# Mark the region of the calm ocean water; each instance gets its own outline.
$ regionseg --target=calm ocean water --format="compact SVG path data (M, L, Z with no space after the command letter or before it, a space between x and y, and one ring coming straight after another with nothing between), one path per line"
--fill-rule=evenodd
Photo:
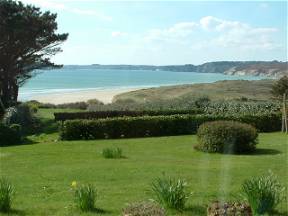
M182 84L205 83L209 83L221 80L235 80L239 79L250 80L258 80L266 77L244 76L235 76L219 74L209 73L176 72L140 70L119 70L85 69L75 68L71 69L63 68L62 69L50 70L39 72L39 74L27 82L24 86L20 88L20 92L19 96L20 100L27 100L37 95L49 94L54 93L69 92L87 90L123 89L137 87L144 87L142 88Z

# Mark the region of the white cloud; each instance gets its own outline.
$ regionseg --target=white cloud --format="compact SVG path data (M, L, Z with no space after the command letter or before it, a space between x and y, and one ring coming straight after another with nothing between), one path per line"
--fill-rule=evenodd
M122 37L128 35L126 32L114 31L111 33L112 38L113 37Z
M37 6L49 9L61 11L65 11L79 15L95 16L96 17L102 20L109 21L113 20L112 19L112 17L101 13L95 10L90 10L77 8L69 7L65 4L64 3L70 1L57 0L59 1L47 0L21 0L23 3L36 5Z
M237 21L230 20L226 20L211 16L206 16L195 22L183 22L175 24L169 28L163 29L153 29L149 31L145 37L145 40L149 42L157 41L159 47L159 42L165 43L164 46L175 44L180 44L197 49L204 48L222 48L251 49L260 49L267 50L280 48L282 46L274 41L274 34L279 30L275 28L263 27L252 27L251 25Z
M182 23L178 23L169 28L165 29L153 29L149 31L145 38L146 41L159 40L161 41L162 40L168 41L181 43L181 39L189 37L191 35L198 25L199 24L197 24L193 22L180 22Z

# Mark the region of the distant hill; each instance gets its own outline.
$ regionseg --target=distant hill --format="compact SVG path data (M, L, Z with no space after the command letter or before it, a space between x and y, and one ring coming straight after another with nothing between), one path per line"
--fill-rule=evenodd
M220 61L216 62L210 62L199 65L188 64L182 65L168 65L164 66L144 65L103 65L97 64L82 66L72 65L68 65L64 67L81 67L86 68L107 69L130 70L147 70L162 71L185 72L213 73L222 73L232 75L252 75L259 76L280 77L288 74L288 66L287 62L273 61Z

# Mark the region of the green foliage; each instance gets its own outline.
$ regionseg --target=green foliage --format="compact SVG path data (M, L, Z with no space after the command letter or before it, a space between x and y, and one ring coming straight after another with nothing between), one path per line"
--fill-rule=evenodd
M245 181L242 186L242 190L252 209L253 215L258 216L262 215L266 213L271 213L284 197L285 188L281 186L280 182L279 182L277 177L271 172L270 172L266 175L264 175L259 177L255 177L251 179Z
M152 184L152 189L155 195L158 202L168 208L179 210L183 210L185 206L185 204L190 194L186 191L186 187L187 185L186 181L180 178L178 179L174 179L170 177L163 176L163 177L155 179L153 183Z
M123 158L123 156L122 149L118 147L116 148L105 148L102 150L102 154L104 158L111 159Z
M197 132L198 139L199 145L198 143L197 149L206 152L213 152L234 154L235 153L242 153L253 152L256 147L258 134L256 129L253 126L246 124L233 121L215 121L213 122L209 122L202 124L199 128Z
M35 116L35 108L31 107L31 104L27 104L23 103L15 107L12 107L8 108L3 118L3 122L5 125L20 124L23 130L23 133L29 133L34 132L37 128L39 124L39 122L37 118Z
M96 190L92 185L88 184L89 185L83 185L76 188L75 193L75 201L77 205L81 211L92 211L95 209L95 205L97 194Z
M1 73L0 80L0 84L1 91L0 97L6 108L12 105L16 104L18 95L19 87L35 74L35 69L49 68L56 67L50 60L50 57L61 51L59 45L67 39L68 34L58 34L57 31L56 15L49 12L43 12L37 7L30 5L24 5L21 1L5 0L1 0L0 3L0 45L0 69Z
M138 203L134 203L130 204L124 209L123 210L123 215L136 216L166 216L165 211L163 208L156 204L152 202L142 202Z
M125 117L129 117L146 116L144 115L151 116L169 115L182 114L197 114L202 112L198 109L194 109L192 110L149 110L135 111L127 110L123 111L119 110L109 111L86 112L69 112L71 113L66 112L58 113L54 113L55 119L57 121L63 121L77 119L98 119L105 118L122 117L127 116Z
M101 119L95 120L71 120L65 121L60 129L60 138L63 140L84 140L116 138L122 138L158 136L166 136L190 134L195 134L200 125L206 122L220 120L230 120L248 123L256 127L258 130L263 132L276 131L280 130L281 126L281 118L280 114L260 114L256 115L201 115L180 115L158 116L125 117Z
M210 101L209 97L207 96L201 96L203 97L199 97L195 99L195 103L194 101L196 107L201 108L208 105Z
M269 102L254 102L234 101L213 101L215 102L210 102L210 103L203 106L203 112L208 114L233 115L250 115L269 114L273 114L279 112L280 112L281 107L280 103L268 101Z
M13 187L10 182L6 179L5 178L1 178L0 181L0 212L9 212L11 209L12 199L13 191Z
M282 98L284 94L284 93L288 94L288 76L284 76L276 82L274 84L272 87L272 91L271 91L273 95L277 98Z
M12 124L11 126L7 126L1 123L0 124L0 146L4 146L15 145L20 144L22 140L21 133L21 126L16 124Z

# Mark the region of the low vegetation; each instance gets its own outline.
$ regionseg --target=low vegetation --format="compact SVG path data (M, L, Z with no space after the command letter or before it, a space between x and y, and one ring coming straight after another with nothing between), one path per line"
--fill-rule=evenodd
M266 101L271 100L272 96L271 91L272 86L274 82L273 80L245 81L245 80L231 80L229 81L220 81L213 83L208 83L187 85L171 86L165 87L144 89L126 93L121 94L115 97L114 101L115 103L123 101L129 101L135 103L150 103L152 107L152 105L156 106L162 101L167 101L166 107L169 107L169 104L174 105L172 103L168 103L168 101L174 101L174 104L179 104L184 107L186 101L186 104L191 104L190 101L193 101L197 98L205 96L211 98L209 99L213 101L218 100L241 100L241 98L245 98L245 100L257 100Z
M12 201L13 191L14 191L13 187L8 180L2 177L0 180L0 212L9 212L11 209Z
M95 205L97 194L96 189L90 184L86 184L88 185L82 185L78 187L76 185L75 194L75 201L78 208L82 211L92 211L95 209Z
M111 147L109 148L105 148L102 150L102 154L104 158L111 159L115 159L124 158L123 153L121 148L117 147Z
M164 175L165 176L155 179L152 185L152 189L156 197L156 200L161 204L167 208L175 209L178 210L182 210L185 208L185 204L190 195L190 194L187 190L187 185L186 181L180 178L175 179L170 177L167 177Z
M233 121L215 121L213 122L209 122L202 124L199 128L197 132L198 140L199 144L197 145L197 149L206 152L235 154L240 153L249 153L255 151L257 142L258 134L256 128L250 125Z
M54 113L55 119L57 121L62 121L78 119L94 119L109 118L122 117L153 116L169 115L182 114L196 114L203 113L198 109L193 109L189 110L149 110L139 111L133 110L135 111L129 110L124 111L118 110L110 111L80 112L71 112L73 113L66 112L58 113Z
M284 197L285 189L280 183L277 177L271 172L267 174L257 177L252 178L245 181L242 186L242 190L252 209L253 215L258 216L266 214L271 214L278 204L282 201Z

